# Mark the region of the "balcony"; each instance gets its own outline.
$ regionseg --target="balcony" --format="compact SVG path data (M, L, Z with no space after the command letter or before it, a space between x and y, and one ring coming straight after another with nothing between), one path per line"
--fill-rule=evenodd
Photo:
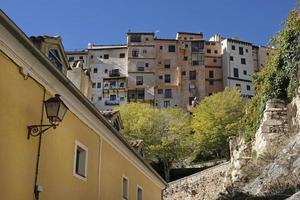
M119 100L105 100L105 105L119 105Z
M109 71L109 77L120 77L120 73L119 69L117 69Z

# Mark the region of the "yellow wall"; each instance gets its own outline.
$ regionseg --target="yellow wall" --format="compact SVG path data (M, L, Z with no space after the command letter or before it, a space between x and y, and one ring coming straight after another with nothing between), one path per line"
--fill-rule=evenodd
M137 184L144 188L144 200L160 199L160 189L119 153L110 145L103 141L102 152L102 156L100 156L101 144L100 136L98 135L75 116L72 112L68 111L63 121L55 130L51 129L44 134L42 140L40 163L39 184L43 186L43 191L40 196L42 200L58 200L62 199L83 200L96 200L99 187L98 183L99 171L99 159L102 158L101 173L101 180L100 193L103 200L112 200L121 198L122 185L122 175L126 175L129 179L130 199L136 199L136 194ZM4 54L0 52L0 64L1 68L0 79L0 158L1 162L0 167L0 189L1 199L10 200L20 199L25 200L33 200L33 194L38 138L32 138L27 141L27 126L40 123L44 87L29 77L26 81L19 71L19 68L8 58ZM88 147L88 161L87 180L83 181L73 175L75 139L76 140ZM51 97L48 92L45 99ZM44 124L49 122L44 118Z
M102 166L101 175L101 199L120 199L122 191L122 175L128 177L129 183L129 199L136 200L137 186L138 185L143 188L143 194L144 200L157 200L161 199L160 189L156 186L147 178L140 172L133 168L131 164L106 142L103 142L102 150L102 154L103 158L101 166Z

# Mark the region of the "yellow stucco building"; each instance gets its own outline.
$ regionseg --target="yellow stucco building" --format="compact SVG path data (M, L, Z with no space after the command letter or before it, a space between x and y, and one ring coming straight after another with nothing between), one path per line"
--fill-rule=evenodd
M58 200L62 199L83 200L118 200L122 199L135 200L161 200L161 191L167 186L164 181L122 137L103 116L63 73L56 68L42 52L37 49L29 39L4 13L0 10L0 64L1 68L0 77L0 182L0 199L11 200L31 200L36 198L36 192L41 200ZM59 94L62 100L68 109L64 118L56 129L50 129L41 136L27 138L27 127L36 124L48 124L48 120L44 110L44 101L55 95Z

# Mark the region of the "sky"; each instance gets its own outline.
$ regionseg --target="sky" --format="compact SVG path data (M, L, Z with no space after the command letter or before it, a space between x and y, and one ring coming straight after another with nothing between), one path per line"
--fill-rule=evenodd
M283 28L282 24L286 18L290 10L296 7L296 0L150 0L69 0L0 0L0 7L28 36L35 35L59 35L62 37L64 46L66 50L82 49L87 47L87 43L100 44L122 44L126 43L126 34L129 30L132 32L157 32L156 36L159 38L176 38L176 32L203 32L206 39L216 33L218 33L225 37L235 37L259 45L265 45L271 37Z

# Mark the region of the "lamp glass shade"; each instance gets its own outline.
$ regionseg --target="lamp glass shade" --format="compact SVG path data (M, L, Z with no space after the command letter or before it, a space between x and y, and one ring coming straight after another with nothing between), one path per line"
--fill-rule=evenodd
M51 98L44 102L46 110L46 113L48 118L51 124L52 123L56 123L61 122L67 110L67 108L60 98L59 95L55 95L57 96Z

